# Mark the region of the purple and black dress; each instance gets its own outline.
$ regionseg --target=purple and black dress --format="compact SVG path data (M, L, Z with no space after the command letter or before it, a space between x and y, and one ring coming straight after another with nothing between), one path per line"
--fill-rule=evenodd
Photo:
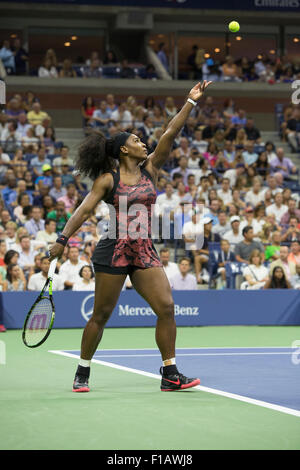
M161 267L162 265L153 243L151 236L151 227L152 215L156 199L156 193L153 181L151 176L147 170L141 167L141 177L139 182L133 186L124 184L120 179L120 171L111 171L114 181L114 185L112 190L105 200L108 205L110 213L110 222L108 232L101 238L96 247L92 259L95 272L104 272L112 274L130 274L136 269L144 269L152 267Z

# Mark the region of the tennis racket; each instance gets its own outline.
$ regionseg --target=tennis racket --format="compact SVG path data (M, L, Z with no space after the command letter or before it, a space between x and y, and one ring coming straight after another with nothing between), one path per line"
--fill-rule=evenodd
M41 344L45 342L51 331L55 316L55 309L52 297L52 282L57 262L57 257L50 264L47 280L41 292L29 311L27 315L24 323L22 337L24 344L28 347L32 348L40 346ZM47 296L46 288L48 287L49 296Z

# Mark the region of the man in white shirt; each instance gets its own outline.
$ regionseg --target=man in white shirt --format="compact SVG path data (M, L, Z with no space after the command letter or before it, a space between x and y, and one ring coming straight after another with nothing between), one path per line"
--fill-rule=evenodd
M79 273L81 267L86 265L86 262L79 259L79 249L74 246L70 246L68 254L68 260L61 265L59 272L59 274L63 281L65 289L72 289L74 282L80 280Z
M219 198L221 198L225 206L232 202L232 192L230 189L230 182L229 178L223 177L222 182L221 188L217 190L217 194Z
M239 243L243 241L244 238L241 233L240 228L240 218L237 216L232 216L230 219L231 229L223 235L223 239L227 240L230 244L230 248L234 250L235 246Z
M9 155L6 153L4 153L2 148L0 145L0 184L3 183L3 180L7 171L10 166L10 162L11 162Z
M245 196L245 201L246 203L251 205L254 207L258 205L264 201L264 194L261 189L261 185L260 178L256 177L254 178L253 179L253 185L251 190L247 191L246 195Z
M236 168L226 170L224 174L224 178L228 178L230 182L230 186L231 188L235 186L236 182L238 177L245 173L245 168L244 164L240 163L238 164L237 164Z
M118 109L112 112L111 116L111 120L114 121L119 124L121 130L124 131L132 127L132 115L130 111L126 110L126 105L125 103L121 103L118 108Z
M218 234L220 237L221 238L230 230L231 226L230 227L230 222L227 221L227 216L225 211L220 211L218 215L218 223L212 227L212 232Z
M69 156L69 149L67 146L63 146L60 151L60 156L54 158L52 165L54 173L54 174L58 175L62 173L62 165L67 165L70 167L74 166L73 165L73 161Z
M27 288L30 291L41 291L44 286L48 276L48 272L50 264L49 260L47 256L43 256L41 259L40 264L41 271L38 273L32 275L29 280ZM63 290L64 288L64 283L61 278L61 277L54 273L52 287L54 291Z
M170 281L171 288L174 290L197 290L197 283L196 278L193 274L189 273L190 269L190 259L185 257L180 259L179 266L179 272L172 277Z
M174 275L179 273L180 272L177 264L169 261L170 257L170 253L168 248L162 248L160 251L160 259L163 265L164 270L169 281L170 283L170 280Z
M18 261L19 266L26 272L29 272L30 269L34 267L35 262L34 259L37 253L37 252L32 249L31 248L30 238L28 235L24 235L20 237L20 239L19 260Z
M170 230L170 223L174 218L174 213L176 209L180 207L180 197L174 193L173 187L171 183L167 183L165 187L165 193L159 195L156 200L155 209L155 216L160 218L160 225L162 228L162 238L169 238Z
M50 219L46 219L45 221L45 225L44 230L37 231L36 240L43 241L47 243L49 248L49 245L55 243L55 242L57 238L56 227L56 223L54 220Z
M283 190L279 185L274 175L268 175L266 179L267 185L267 186L262 189L263 197L264 198L265 198L265 194L269 189L271 192L272 197L276 197L275 196L278 192L282 192Z
M283 197L282 195L279 191L277 194L276 192L274 199L274 203L266 208L266 215L274 214L276 218L276 222L280 224L281 219L283 215L287 212L288 208L288 206L284 204L283 203Z

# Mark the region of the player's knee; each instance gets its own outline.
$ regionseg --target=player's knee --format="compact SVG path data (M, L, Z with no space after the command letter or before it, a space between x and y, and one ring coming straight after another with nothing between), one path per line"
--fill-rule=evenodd
M171 299L170 301L166 301L162 303L159 309L158 316L161 317L165 318L170 319L174 318L174 303Z
M109 306L102 306L94 308L93 316L93 320L101 326L105 325L106 323L109 319L112 313L113 309L113 307Z

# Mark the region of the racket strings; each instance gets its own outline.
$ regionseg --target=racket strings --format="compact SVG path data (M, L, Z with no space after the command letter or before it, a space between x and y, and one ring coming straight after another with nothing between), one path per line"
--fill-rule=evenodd
M41 298L34 307L28 318L24 333L25 340L28 346L32 346L36 345L41 342L47 333L50 326L52 322L53 314L53 310L51 302L49 298Z

